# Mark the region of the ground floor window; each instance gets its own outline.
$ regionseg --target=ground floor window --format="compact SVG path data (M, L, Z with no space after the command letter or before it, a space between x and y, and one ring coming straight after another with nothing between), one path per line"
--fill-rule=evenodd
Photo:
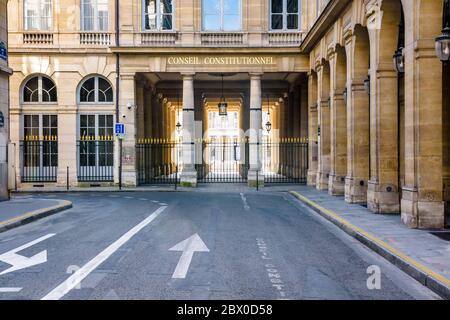
M113 181L114 153L114 122L113 115L91 114L89 115L80 115L79 120L78 162L78 180L81 182L92 182Z
M56 182L57 177L58 157L58 120L57 115L33 114L35 115L24 115L23 122L23 140L21 141L22 169L21 176L23 182Z

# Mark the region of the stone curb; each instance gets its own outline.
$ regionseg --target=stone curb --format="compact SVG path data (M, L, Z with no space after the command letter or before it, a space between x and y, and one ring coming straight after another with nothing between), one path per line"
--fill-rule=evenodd
M290 191L289 193L320 215L340 228L345 232L356 239L375 252L386 259L401 270L409 275L445 299L450 300L450 279L447 278L433 271L419 262L395 249L382 240L377 238L373 235L359 228L331 211L322 207L306 197L295 191Z
M37 220L57 213L71 208L73 206L72 202L64 200L56 200L60 203L54 206L33 211L24 214L18 217L8 220L4 222L0 222L0 233L4 232L11 229L27 224Z

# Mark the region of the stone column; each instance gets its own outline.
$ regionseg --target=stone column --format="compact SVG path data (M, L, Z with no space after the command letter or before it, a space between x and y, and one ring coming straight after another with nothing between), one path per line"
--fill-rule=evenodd
M136 112L136 99L135 76L134 72L129 74L121 74L120 79L120 100L119 104L120 108L120 114L125 115L125 119L121 116L121 120L125 125L125 138L122 143L122 184L125 186L137 186L136 163L136 139L137 135ZM132 105L131 111L128 109L127 105ZM120 164L116 163L116 167Z
M250 121L249 140L250 144L249 149L250 166L248 174L248 185L255 188L258 182L259 186L264 184L264 178L260 172L261 168L260 149L259 143L261 142L262 124L262 108L261 85L261 78L262 74L258 74L250 74ZM258 173L258 179L256 178Z
M195 134L195 118L194 91L194 73L187 73L182 75L183 81L183 127L182 131L183 153L183 168L180 176L181 180L181 185L187 187L197 187L197 174L195 166L195 146L194 142Z
M322 65L318 69L318 118L320 130L320 134L318 137L318 146L319 150L318 155L318 167L316 187L319 190L328 190L330 167L330 116L329 99L330 95L329 74L329 68Z
M153 117L152 113L153 111L153 99L152 88L150 87L146 87L144 93L145 106L144 119L144 123L145 128L144 130L145 138L150 138L152 137Z
M331 149L330 150L330 167L329 186L328 190L331 195L345 195L345 177L347 173L347 107L343 95L346 84L346 67L344 61L345 57L340 57L337 55L345 55L345 52L337 52L334 50L329 53L330 69L330 130Z
M318 129L317 97L317 78L315 73L310 73L308 76L308 101L309 105L308 109L308 115L309 119L308 124L309 134L308 141L309 139L308 171L307 184L310 186L316 186L317 175L318 157L318 139L317 135Z

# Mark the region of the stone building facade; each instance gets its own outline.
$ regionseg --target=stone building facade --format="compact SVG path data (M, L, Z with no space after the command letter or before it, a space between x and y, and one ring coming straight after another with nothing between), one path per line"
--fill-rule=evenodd
M8 199L8 172L7 159L8 153L7 151L9 139L9 128L8 124L9 114L8 110L9 96L8 88L9 84L8 78L12 72L8 67L7 52L7 7L6 0L1 0L0 3L0 201L3 200Z
M16 145L14 161L17 188L46 188L117 184L135 186L140 184L140 148L147 143L181 140L183 169L180 173L182 184L195 186L198 180L198 160L209 117L207 113L225 98L231 110L237 110L240 134L249 144L248 183L253 186L262 173L258 148L267 118L271 124L270 139L287 143L308 143L307 183L335 195L343 195L348 202L366 204L373 213L401 213L402 222L413 228L444 227L449 169L447 153L443 66L434 53L434 40L441 32L443 1L397 0L216 0L164 0L94 1L10 0L8 4L11 77L11 141ZM299 158L287 162L293 152L277 151L266 151L297 179ZM403 35L405 72L398 73L391 62ZM120 142L114 136L114 123L124 123L126 134ZM106 179L93 180L92 173L101 172ZM182 124L182 134L177 133L177 124Z

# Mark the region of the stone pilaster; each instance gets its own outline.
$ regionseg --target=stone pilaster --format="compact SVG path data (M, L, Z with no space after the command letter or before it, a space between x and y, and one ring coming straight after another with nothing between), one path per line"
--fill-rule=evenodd
M330 195L345 195L345 177L347 173L347 108L343 93L346 86L346 74L345 51L342 49L338 51L334 48L329 52L330 70L330 132L330 168L329 185L328 190Z
M367 77L368 69L368 60L369 52L365 50L368 46L368 43L360 43L366 41L361 34L357 35L362 38L357 40L357 36L350 33L346 35L347 71L348 94L347 113L348 150L347 155L347 173L345 185L345 200L350 203L367 203L367 183L369 179L369 97L364 87L364 81ZM356 46L356 41L361 42Z
M309 119L308 124L309 137L308 138L309 141L308 170L307 184L310 186L316 186L318 159L318 139L317 135L318 129L317 99L317 77L315 73L310 73L308 76L308 88L309 86L308 95L309 106L308 115Z
M122 184L125 186L137 186L136 161L136 139L137 135L136 112L136 99L135 76L134 72L129 74L121 74L120 79L120 98L119 105L121 122L125 124L125 138L122 142ZM128 105L132 106L131 110L128 109ZM122 117L123 114L126 117ZM118 165L117 161L115 165Z
M326 66L321 65L317 70L318 78L318 123L320 130L320 134L318 137L318 166L316 188L319 190L328 190L330 167L330 108L329 104L330 86L330 77L328 65Z

